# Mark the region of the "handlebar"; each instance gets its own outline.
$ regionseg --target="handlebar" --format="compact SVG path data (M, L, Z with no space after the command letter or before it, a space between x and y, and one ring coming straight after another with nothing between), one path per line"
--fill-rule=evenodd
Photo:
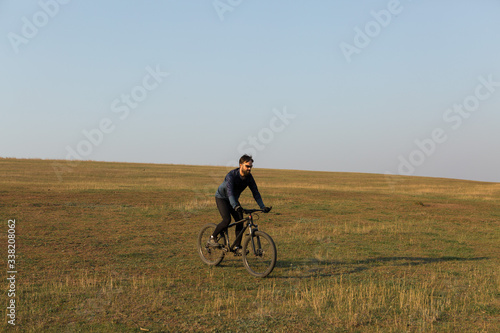
M243 209L244 213L247 214L251 214L255 212L264 212L264 210L262 209ZM269 211L268 211L269 213L272 209L272 205L270 208L269 206Z

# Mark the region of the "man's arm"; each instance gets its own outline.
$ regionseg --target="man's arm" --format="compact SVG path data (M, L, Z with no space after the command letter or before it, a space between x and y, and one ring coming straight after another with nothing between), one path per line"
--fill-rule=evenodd
M262 199L255 181L252 176L249 184L249 188L251 189L253 197L261 209L264 209L265 207L265 206Z
M238 204L240 203L236 199L234 191L234 180L231 173L229 173L226 177L226 182L227 192L228 198L233 209L240 205Z

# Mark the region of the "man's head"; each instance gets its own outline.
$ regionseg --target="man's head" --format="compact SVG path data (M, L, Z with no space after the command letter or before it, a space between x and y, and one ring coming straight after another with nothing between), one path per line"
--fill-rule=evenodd
M243 177L249 175L253 166L253 160L251 156L245 154L245 155L242 156L239 161L240 169L240 175Z

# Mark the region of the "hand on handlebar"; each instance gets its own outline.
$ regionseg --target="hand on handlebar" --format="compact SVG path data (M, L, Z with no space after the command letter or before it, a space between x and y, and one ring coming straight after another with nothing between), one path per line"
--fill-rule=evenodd
M267 213L271 211L272 207L273 206L267 207L265 207L261 209L244 209L239 205L235 207L235 211L236 211L241 214L251 214L255 212L260 212Z
M241 215L243 215L244 211L244 209L239 205L235 207L235 211L239 213Z

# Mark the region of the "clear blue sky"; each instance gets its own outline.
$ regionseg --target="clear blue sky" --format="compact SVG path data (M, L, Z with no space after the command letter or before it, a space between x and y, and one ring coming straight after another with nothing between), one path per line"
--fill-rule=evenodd
M495 0L290 1L210 0L142 1L120 0L98 1L56 0L24 1L0 0L0 82L1 138L0 157L89 160L210 165L234 165L243 152L254 153L256 167L312 170L402 174L500 182L500 2Z

